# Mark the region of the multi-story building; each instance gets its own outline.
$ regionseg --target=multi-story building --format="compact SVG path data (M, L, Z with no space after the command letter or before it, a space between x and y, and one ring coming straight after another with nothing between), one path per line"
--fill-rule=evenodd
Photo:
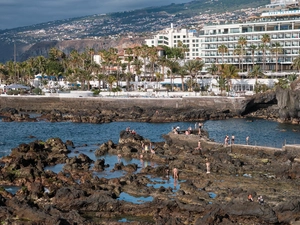
M300 18L296 13L300 15L300 10L294 10L293 12L285 11L263 13L260 19L253 21L246 21L245 23L241 23L217 25L203 26L204 34L204 42L201 47L202 58L207 64L216 63L242 64L244 69L247 68L251 68L253 64L262 65L264 61L266 65L266 70L275 70L276 60L279 65L279 70L290 70L293 60L299 55L300 45L299 34L300 36ZM235 54L235 50L238 46L240 37L245 37L247 42L245 47L244 54ZM264 34L269 35L270 41L264 51L260 46L262 46L262 38ZM225 45L227 48L227 52L223 54L218 51L219 45ZM279 43L281 50L276 52L272 51L272 47L275 43ZM252 45L257 47L253 53L250 47ZM279 18L277 17L282 14L283 18ZM266 59L262 59L264 55Z
M160 33L154 36L153 39L146 39L145 41L147 46L157 46L162 45L170 47L178 47L178 44L181 43L185 46L187 50L185 53L185 58L188 59L193 59L200 58L201 56L200 52L201 48L201 40L203 40L199 37L199 33L195 30L182 29L178 29L173 27L173 24L171 24L171 27L166 29Z
M250 20L242 22L224 22L224 24L205 25L200 32L185 30L187 29L177 30L172 27L168 29L163 33L158 34L152 39L146 40L146 44L150 46L165 45L172 47L176 47L176 41L180 40L184 44L190 49L186 54L187 59L201 58L206 63L206 67L214 63L220 64L225 63L233 64L248 71L252 68L254 64L264 66L263 70L275 70L277 64L278 71L287 71L291 70L291 66L294 59L299 56L300 46L300 10L290 7L276 11L272 10L262 13L260 17ZM270 5L283 4L290 5L298 2L298 0L273 0ZM265 48L261 48L262 44L262 38L264 34L269 35L270 41ZM245 46L239 46L239 38L243 36L246 40ZM221 53L218 47L222 45L226 45L227 49L226 53ZM277 51L273 51L271 46L280 44ZM234 50L240 47L243 48L242 54ZM252 51L250 46L256 46L256 49Z

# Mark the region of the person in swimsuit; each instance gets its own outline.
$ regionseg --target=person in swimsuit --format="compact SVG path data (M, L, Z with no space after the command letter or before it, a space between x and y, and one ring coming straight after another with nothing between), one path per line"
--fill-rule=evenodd
M178 179L178 170L179 169L175 168L173 170L173 175L174 179Z

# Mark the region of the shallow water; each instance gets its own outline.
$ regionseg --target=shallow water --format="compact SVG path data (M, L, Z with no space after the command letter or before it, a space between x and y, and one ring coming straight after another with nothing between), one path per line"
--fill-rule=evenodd
M148 187L154 187L155 189L159 189L161 187L168 188L172 188L173 190L173 192L175 192L180 189L180 183L185 182L185 180L179 180L175 179L171 176L165 177L164 178L158 177L152 177L149 175L145 176L149 179L150 179L151 183L147 184Z
M1 133L0 138L0 157L9 154L12 148L16 147L21 143L28 143L37 139L44 141L52 137L59 137L64 141L69 140L73 141L78 151L90 156L92 158L94 153L89 151L97 148L97 145L111 140L115 143L118 143L120 131L129 126L139 134L153 142L165 141L161 136L170 132L172 128L178 125L182 130L186 129L190 126L194 128L196 122L151 123L137 122L115 122L103 124L74 123L68 122L51 123L43 121L37 122L0 122ZM223 143L225 135L235 135L235 143L240 144L245 144L245 138L249 135L250 145L260 145L264 146L277 147L281 148L285 143L290 144L300 144L300 125L282 124L276 122L259 119L230 119L226 120L204 121L204 129L209 132L209 136L217 142ZM79 147L86 144L86 147ZM35 138L30 138L31 135Z
M146 202L150 202L153 201L153 197L152 196L144 197L137 197L127 194L129 193L123 192L122 192L119 197L119 200L124 200L122 201L130 202L136 204L141 204Z
M22 188L18 186L3 186L4 189L8 192L14 195Z

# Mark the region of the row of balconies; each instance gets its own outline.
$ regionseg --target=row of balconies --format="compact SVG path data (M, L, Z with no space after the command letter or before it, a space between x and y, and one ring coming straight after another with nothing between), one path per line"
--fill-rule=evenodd
M233 36L235 37L231 37L207 38L206 37L205 42L215 42L232 41L238 41L241 36ZM296 34L286 34L270 35L271 40L274 39L287 39L291 38L298 39L299 37L299 33L294 33ZM262 35L258 36L246 36L246 40L261 40L262 36Z
M242 63L251 64L254 62L251 60L244 60L243 62L240 60L236 58L235 59L231 59L225 60L224 58L224 63ZM221 64L223 63L222 60L212 59L205 59L205 63L217 63ZM278 60L278 63L292 63L292 58L286 58L282 60ZM269 63L276 63L276 59L274 60L265 60L266 64ZM255 62L253 63L263 63L263 59L257 59L253 61Z
M300 45L297 41L297 43L295 42L293 43L280 43L280 47L284 48L285 47L295 47L300 46ZM204 46L204 49L207 50L217 50L219 46L215 45L211 45L209 46ZM238 44L230 45L226 45L225 43L225 45L228 49L228 50L237 48L238 46ZM250 47L251 45L252 44L247 44L246 47L246 49ZM270 44L267 45L270 47Z
M224 56L222 54L216 53L206 53L201 55L208 56L218 56L223 57L230 56L236 56L236 55L232 53L224 54ZM285 54L283 55L299 55L299 51L287 51L283 53ZM256 53L255 52L254 57L259 56L263 56L263 53ZM252 58L252 53L248 53L244 54L244 56L251 56ZM274 56L274 54L268 53L266 53L265 56ZM282 55L284 54L280 54L278 55Z

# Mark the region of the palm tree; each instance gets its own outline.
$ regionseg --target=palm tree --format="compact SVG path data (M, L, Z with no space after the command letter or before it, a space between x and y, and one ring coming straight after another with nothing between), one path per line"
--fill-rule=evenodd
M212 75L216 75L219 69L217 65L214 63L212 64L211 65L211 66L207 68L208 73L210 73Z
M191 75L192 79L194 79L196 75L199 72L197 71L201 71L204 65L204 62L199 60L191 60L187 61L184 65L184 68L188 73L189 74Z
M254 59L255 51L257 50L257 46L253 44L251 44L249 48L251 52L252 58L252 70L254 67Z
M222 54L222 64L224 64L224 54L228 52L228 47L225 45L223 44L219 46L218 49L218 53Z
M180 74L181 80L181 86L182 84L181 89L183 92L185 90L184 87L184 79L185 77L188 73L184 67L180 67L179 71L178 72L179 76Z
M196 83L193 79L187 79L185 82L188 88L188 91L192 91L193 87L197 84Z
M268 43L272 42L271 41L271 39L269 35L267 34L263 34L261 39L262 43L262 45L260 45L260 49L263 51L263 69L265 72L265 65L266 59L265 55L266 51L269 47L268 48Z
M235 65L229 64L225 64L224 68L222 72L221 77L225 78L227 81L228 89L227 87L228 91L230 91L231 87L231 81L230 79L238 77L238 70Z
M240 71L240 62L241 62L240 58L241 60L242 50L240 45L236 45L238 46L234 49L234 55L237 55L238 57L238 61L239 69Z
M186 45L182 43L183 42L179 40L177 43L177 46L181 51L183 55L184 64L185 62L185 53L189 51L189 49Z
M159 81L163 78L163 74L159 72L156 72L155 75L156 76L157 88L159 87L158 84Z
M110 91L112 91L113 87L113 84L117 82L117 80L115 76L111 75L109 75L106 80L109 86Z
M262 71L260 66L259 65L255 65L252 71L248 73L249 77L254 77L255 79L255 88L256 92L258 90L256 86L257 86L258 82L257 83L258 77L260 77L264 76L264 73Z
M128 68L127 66L127 72L131 72L131 62L132 62L134 58L133 53L133 49L131 48L127 48L126 50L125 48L125 52L126 58L125 56L127 63Z
M245 37L241 36L238 41L238 45L241 46L241 51L242 65L242 73L243 71L243 64L244 58L243 60L245 47L247 43L247 39Z
M161 56L158 60L158 64L162 67L162 71L161 69L163 76L162 78L164 78L165 72L165 68L167 65L167 60L165 56L162 57Z
M137 75L139 76L141 73L141 69L143 65L143 62L139 59L136 58L133 62L132 65L134 65L134 69Z
M101 84L101 82L105 77L105 75L101 73L97 72L95 75L95 77L98 81L98 86L100 91Z
M151 47L149 50L149 57L151 69L151 78L153 81L154 74L154 70L155 64L158 59L158 56L156 47Z
M149 49L151 48L146 45L142 45L140 55L143 60L144 65L143 66L144 73L144 77L146 77L146 61L149 56Z
M299 55L293 60L292 67L298 70L300 74L300 55Z
M220 89L221 93L225 90L228 82L227 82L226 78L225 78L221 76L217 79L218 86Z
M173 81L172 81L174 74L175 73L179 70L180 66L178 62L171 59L168 59L167 61L167 65L170 69L169 71L168 69L169 76L170 74L171 85L171 89L173 92Z
M275 54L276 62L275 70L277 73L278 69L278 57L280 56L277 56L283 52L283 49L279 42L276 42L272 44L271 52L274 54Z

